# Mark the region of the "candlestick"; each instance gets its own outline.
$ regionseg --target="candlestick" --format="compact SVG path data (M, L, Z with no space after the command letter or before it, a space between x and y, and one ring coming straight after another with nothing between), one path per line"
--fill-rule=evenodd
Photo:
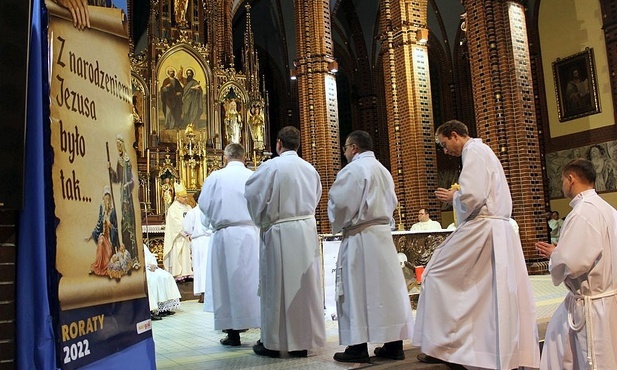
M404 226L402 222L402 218L400 210L400 204L401 203L397 204L397 210L399 221L398 230L400 231L404 231Z
M146 171L149 175L150 171L150 151L149 147L146 151L147 159L147 171Z

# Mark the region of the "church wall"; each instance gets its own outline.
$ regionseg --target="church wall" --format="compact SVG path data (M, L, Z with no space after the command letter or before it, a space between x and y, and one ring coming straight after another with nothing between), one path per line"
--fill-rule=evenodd
M602 18L602 14L599 1L545 0L540 2L538 29L542 54L542 61L544 76L546 100L550 139L570 134L579 133L606 126L611 126L615 124L609 73ZM558 58L563 58L583 51L586 47L593 48L598 94L601 109L601 113L591 115L563 122L559 122L557 102L552 63Z
M544 122L545 134L547 190L551 210L558 210L563 218L570 211L569 200L562 194L560 175L564 164L576 157L590 158L596 165L597 177L596 190L611 204L617 207L617 149L617 133L615 129L615 115L610 70L611 51L607 45L611 30L606 27L611 23L611 16L604 13L600 1L542 0L537 9L538 38L541 50L544 88L545 112L546 122ZM558 97L556 91L553 64L558 58L563 59L583 51L592 47L594 56L594 69L596 73L597 93L599 101L600 113L589 115L560 122L558 111ZM593 151L601 153L592 158Z

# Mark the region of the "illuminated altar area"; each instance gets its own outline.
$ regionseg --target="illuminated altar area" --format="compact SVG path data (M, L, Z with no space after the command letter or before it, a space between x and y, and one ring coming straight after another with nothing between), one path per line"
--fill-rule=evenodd
M162 0L152 3L146 49L131 60L131 78L133 94L133 119L135 131L134 147L137 151L143 228L148 240L161 237L164 229L165 213L174 198L173 184L180 181L191 195L199 190L209 174L223 166L223 150L228 143L238 143L243 145L247 154L247 167L254 168L270 156L268 105L268 96L260 77L258 58L254 46L250 15L250 6L246 5L247 17L242 50L242 70L234 68L233 42L230 32L231 20L220 18L220 5L212 2L184 1L184 12L174 11L177 1ZM153 251L157 252L158 240L152 240Z

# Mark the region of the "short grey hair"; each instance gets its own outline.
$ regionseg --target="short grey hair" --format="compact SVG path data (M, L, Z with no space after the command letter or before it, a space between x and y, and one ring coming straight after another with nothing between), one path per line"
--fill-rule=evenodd
M233 143L229 144L225 147L224 152L225 157L229 160L243 160L243 159L245 155L245 151L243 146L237 143Z

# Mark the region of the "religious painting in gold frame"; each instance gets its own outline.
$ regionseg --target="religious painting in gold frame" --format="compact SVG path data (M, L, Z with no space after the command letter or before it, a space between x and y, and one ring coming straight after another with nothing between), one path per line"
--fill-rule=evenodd
M191 123L195 131L205 129L207 112L206 98L208 82L204 65L188 48L171 49L161 60L157 70L157 116L159 138L160 142L175 142L178 130L184 130Z
M558 109L559 122L562 122L598 113L600 113L600 105L598 97L593 49L587 47L584 51L574 54L562 59L559 58L552 63Z

